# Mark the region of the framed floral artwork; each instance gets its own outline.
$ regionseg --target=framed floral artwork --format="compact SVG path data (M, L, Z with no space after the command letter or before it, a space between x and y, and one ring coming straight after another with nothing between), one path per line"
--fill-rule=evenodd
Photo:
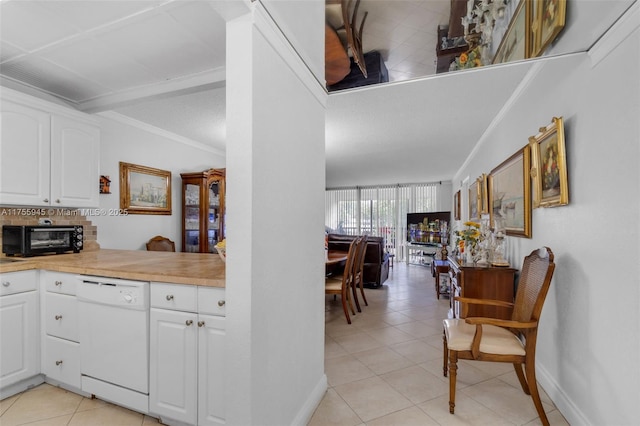
M534 188L533 207L554 207L568 204L568 185L564 130L563 117L554 117L548 126L540 128L538 134L529 138L532 155L532 163L531 176L534 182Z
M129 214L142 214L171 215L171 172L144 166L121 162L119 163L120 175L120 209L126 209Z
M454 220L460 220L461 218L461 198L460 200L461 195L461 191L459 189L454 195L454 199L453 204Z
M530 48L531 39L530 18L531 2L528 0L520 0L520 1L512 17L508 27L499 45L491 63L496 64L526 59L530 56L531 46Z
M535 22L533 23L535 36L533 44L532 57L540 56L558 35L565 26L567 0L533 0L533 6L535 9Z
M531 180L529 175L530 167L530 148L528 144L492 170L488 178L490 227L504 229L507 235L531 238Z

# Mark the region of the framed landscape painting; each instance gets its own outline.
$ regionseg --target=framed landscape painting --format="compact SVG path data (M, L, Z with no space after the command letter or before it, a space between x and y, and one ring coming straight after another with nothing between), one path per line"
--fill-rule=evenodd
M530 44L531 39L530 18L531 1L525 0L520 0L520 1L506 31L494 56L492 63L496 64L526 59L530 56L531 49Z
M527 145L513 155L491 171L488 181L489 187L489 205L490 223L493 228L498 227L505 230L507 235L531 238L531 180L529 176L530 166L530 147Z
M470 221L478 222L481 214L479 208L480 208L479 203L479 195L480 187L477 179L471 185L469 188L469 196L468 203L469 209L468 213L469 215L468 217Z
M568 183L563 118L554 117L548 126L540 128L540 133L529 138L532 155L532 163L531 176L534 182L534 188L533 207L552 207L568 204Z
M121 162L119 163L120 173L120 208L124 210L126 209L129 214L144 214L171 215L171 172L144 166Z

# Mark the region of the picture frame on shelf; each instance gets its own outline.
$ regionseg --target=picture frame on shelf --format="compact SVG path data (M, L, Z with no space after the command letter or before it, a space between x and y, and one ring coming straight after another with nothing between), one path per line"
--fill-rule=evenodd
M461 192L459 189L454 195L454 201L453 205L454 209L454 220L460 220L461 218Z
M533 207L552 207L565 205L569 204L566 154L564 132L564 123L562 117L553 117L551 124L540 128L538 134L529 138L532 156L531 176L534 182L534 188Z
M469 187L468 210L469 217L469 221L478 222L480 219L481 213L479 204L480 198L480 189L479 180L475 180Z
M532 57L536 57L540 56L559 34L565 26L566 14L566 0L533 0L533 6L535 9L535 37L533 45Z
M489 206L490 226L494 228L496 220L500 219L501 226L509 236L531 238L531 180L529 175L530 167L530 146L526 145L495 168L491 172L488 178L489 196Z
M496 64L526 59L530 57L531 47L531 2L528 0L520 0L513 15L505 33L492 60L492 64Z
M172 215L171 200L171 172L159 169L123 162L119 162L120 178L120 209L125 210L130 214Z

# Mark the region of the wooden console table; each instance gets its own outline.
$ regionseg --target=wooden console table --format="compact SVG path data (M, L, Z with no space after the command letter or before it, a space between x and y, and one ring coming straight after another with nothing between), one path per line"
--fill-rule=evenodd
M434 259L431 265L431 269L432 275L435 279L435 287L437 298L438 300L440 297L440 295L449 295L451 290L450 284L446 288L441 287L440 282L440 274L447 274L449 271L449 262L446 260L438 260Z
M516 269L508 267L482 267L460 262L449 256L448 261L450 268L449 272L451 280L450 316L454 318L464 318L459 302L454 300L455 296L484 299L490 299L510 302L514 302L514 289ZM506 319L511 319L511 308L481 305L469 305L467 317L488 317Z

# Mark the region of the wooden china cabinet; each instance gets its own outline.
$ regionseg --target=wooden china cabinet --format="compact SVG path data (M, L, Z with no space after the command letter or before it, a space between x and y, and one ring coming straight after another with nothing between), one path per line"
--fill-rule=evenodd
M215 245L224 239L225 225L225 169L210 169L202 172L188 173L181 173L182 183L182 252L216 253Z

